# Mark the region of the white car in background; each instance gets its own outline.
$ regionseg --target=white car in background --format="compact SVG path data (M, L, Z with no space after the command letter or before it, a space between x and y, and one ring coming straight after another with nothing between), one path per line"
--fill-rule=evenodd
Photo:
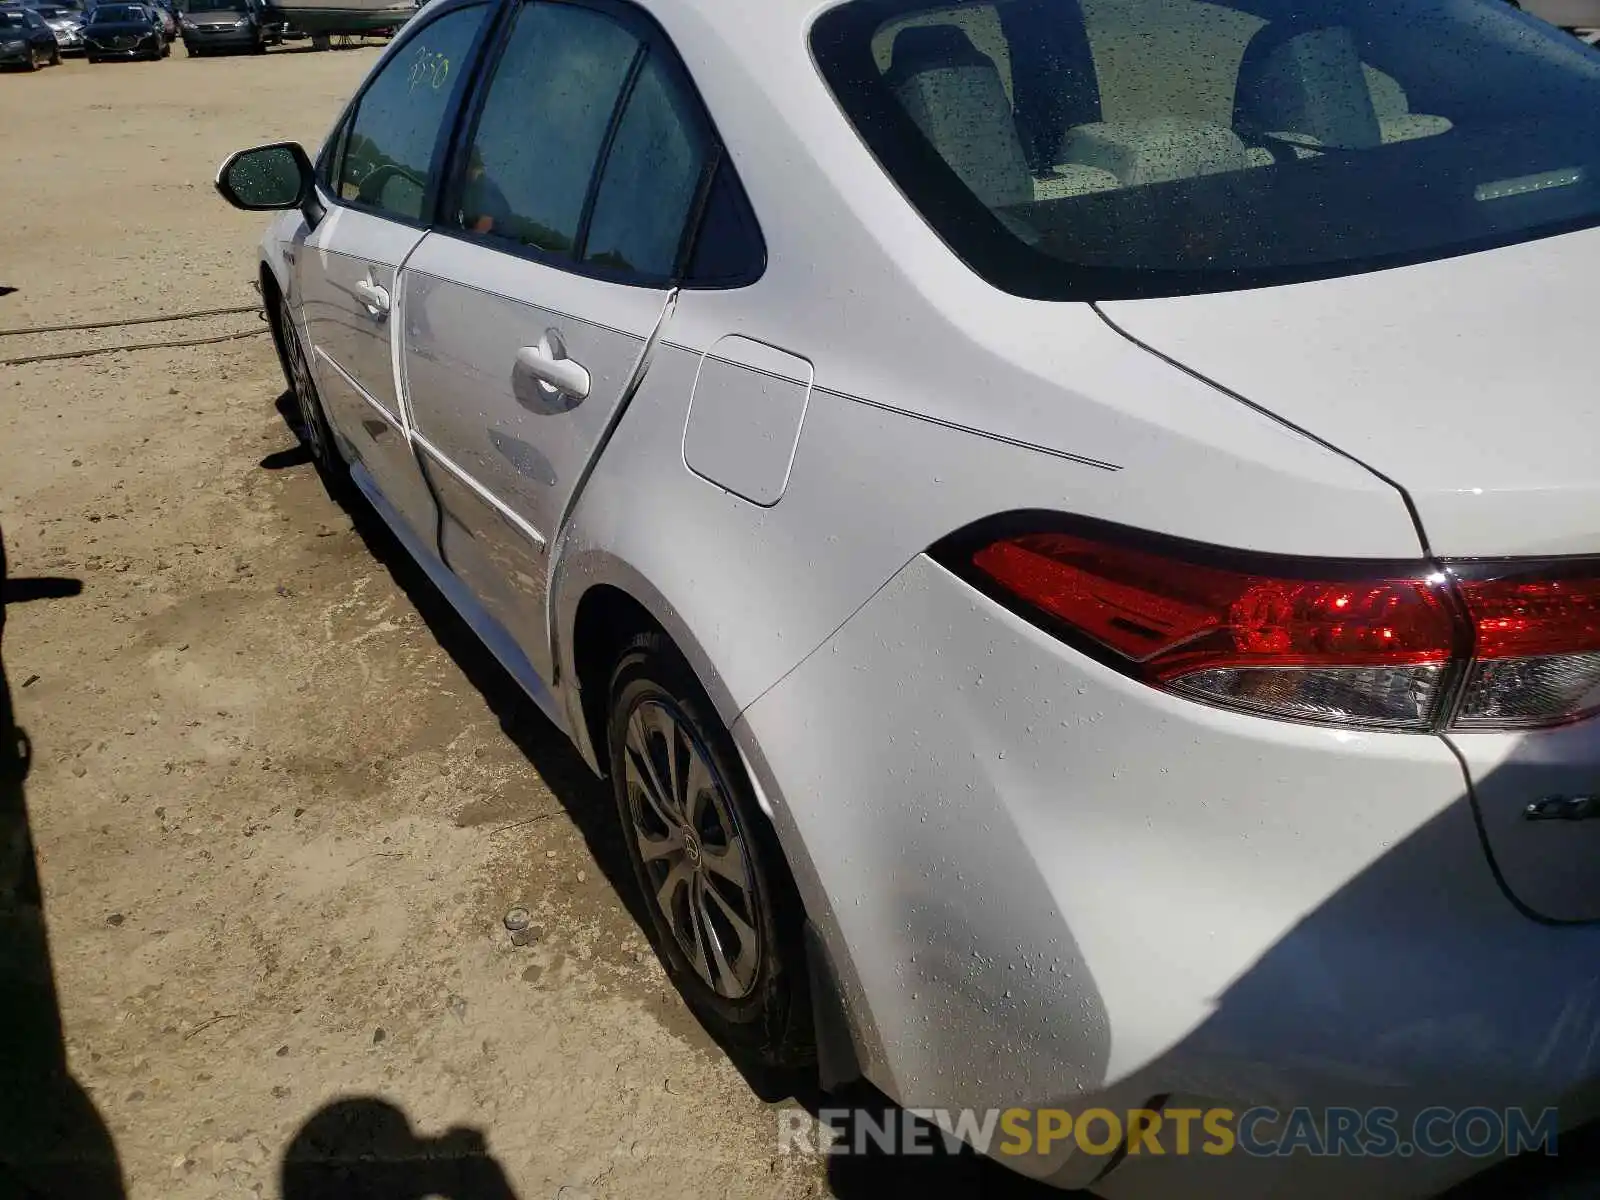
M217 185L239 207L284 210L263 241L259 278L311 452L330 482L353 482L589 765L609 778L658 952L690 1005L735 1054L786 1066L820 1053L829 1083L860 1073L904 1105L950 1108L1394 1107L1402 1122L1435 1105L1557 1107L1564 1127L1600 1113L1600 386L1580 346L1600 282L1600 54L1494 0L762 0L435 0L380 59L312 164L298 145L266 145L228 160ZM1010 1165L1113 1197L1421 1195L1488 1165L1466 1154L1317 1159L1084 1154L1067 1143Z

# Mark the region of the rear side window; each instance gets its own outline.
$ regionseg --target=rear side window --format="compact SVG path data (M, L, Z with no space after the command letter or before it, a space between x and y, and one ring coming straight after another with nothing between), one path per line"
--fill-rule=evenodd
M526 0L487 86L474 130L461 160L458 199L448 221L466 233L513 245L620 282L653 287L677 281L693 286L724 287L751 282L765 267L765 249L750 205L680 58L646 14L627 5L608 3L603 8Z
M659 55L653 54L642 64L624 110L600 180L585 249L585 261L648 277L669 278L677 271L693 205L707 166L709 140L696 104L683 96Z
M434 186L433 165L445 118L451 110L457 90L464 85L476 40L490 12L488 4L478 4L446 12L417 33L370 79L347 126L342 151L335 168L334 190L340 199L406 221L422 221L428 195Z
M576 248L588 192L618 104L641 49L638 38L610 17L589 9L563 4L530 3L523 6L490 85L468 156L458 222L465 229L552 253L569 254Z
M847 115L885 169L955 252L986 279L1016 294L1051 299L1102 299L1185 294L1322 278L1460 254L1600 223L1600 54L1506 4L1481 0L1001 0L961 4L915 0L853 0L820 16L811 37L817 62Z

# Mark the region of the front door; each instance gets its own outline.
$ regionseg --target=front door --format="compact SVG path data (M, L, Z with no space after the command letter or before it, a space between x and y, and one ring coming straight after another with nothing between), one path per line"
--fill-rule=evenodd
M398 290L398 270L423 237L424 221L434 192L448 117L469 74L467 67L491 11L485 2L452 7L416 30L372 77L342 128L329 172L330 193L325 217L298 251L296 267L312 365L329 421L345 447L357 477L419 543L432 551L438 514L429 488L410 445L402 392L397 383L397 345L393 328L402 303Z
M546 607L550 567L548 551L619 406L647 363L647 350L667 316L693 210L708 171L708 128L667 47L623 10L527 0L517 14L440 226L414 251L401 274L406 297L401 359L418 446L436 483L442 514L440 544L443 558L548 679L550 661Z
M334 208L299 251L302 304L319 391L329 422L339 435L355 469L365 473L413 534L431 540L434 522L433 503L409 446L395 379L391 317L398 300L396 282L399 267L422 236L418 230L356 210Z

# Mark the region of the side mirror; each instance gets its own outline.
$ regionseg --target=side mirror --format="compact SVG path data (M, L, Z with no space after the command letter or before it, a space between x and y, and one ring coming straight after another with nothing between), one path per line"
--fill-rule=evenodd
M297 142L282 142L236 152L223 163L215 179L216 191L231 205L245 211L263 211L300 209L313 227L322 217L322 208L316 197L314 169L305 151Z

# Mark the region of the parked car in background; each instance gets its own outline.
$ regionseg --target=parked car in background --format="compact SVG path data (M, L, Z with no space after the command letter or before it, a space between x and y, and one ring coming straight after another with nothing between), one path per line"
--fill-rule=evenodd
M256 0L191 0L179 18L180 31L188 55L195 57L214 52L242 50L262 54L269 44L282 43L282 32L276 22L270 21L268 11Z
M84 53L83 27L83 15L78 11L58 4L37 4L32 9L42 17L55 35L62 55L80 55Z
M150 8L161 27L168 45L176 41L179 36L177 18L173 11L164 0L145 0L146 6Z
M45 64L57 65L61 60L61 51L55 33L39 14L29 9L7 6L0 8L0 66L20 67L32 71Z
M1600 464L1594 372L1582 355L1600 263L1600 54L1502 3L1432 0L435 0L376 64L317 155L278 142L225 162L217 186L238 207L282 210L261 242L257 277L310 453L334 488L354 486L591 769L606 776L642 919L668 973L706 1027L742 1061L862 1075L898 1101L966 1123L1011 1107L1084 1123L1011 1145L1019 1171L1121 1200L1388 1200L1437 1194L1504 1153L1508 1109L1565 1131L1600 1118ZM1271 1106L1233 1142L1141 1152L1134 1114L1237 1115ZM1338 1133L1339 1111L1386 1121L1353 1141Z
M142 4L102 4L91 11L84 29L85 50L89 62L94 63L115 59L160 59L170 54L170 45L155 11L149 6Z

